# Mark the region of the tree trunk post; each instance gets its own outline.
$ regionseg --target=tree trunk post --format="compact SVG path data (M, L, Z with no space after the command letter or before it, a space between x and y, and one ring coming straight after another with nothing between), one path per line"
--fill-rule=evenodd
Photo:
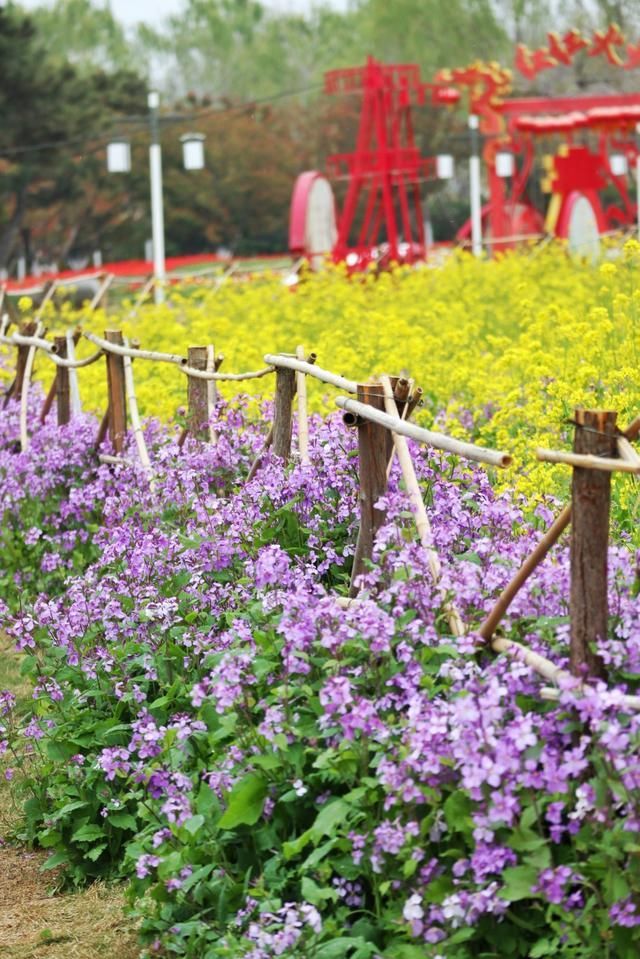
M5 394L4 401L5 407L11 397L21 397L23 383L26 364L29 351L29 346L23 345L19 345L17 349L16 370L14 379ZM35 321L29 321L20 325L19 331L22 336L34 336L38 325Z
M289 458L291 449L292 429L292 406L296 388L295 371L283 368L276 368L276 384L274 406L273 431L273 454L286 462Z
M208 380L188 376L188 413L187 418L188 430L194 438L203 441L207 440L209 436L208 422L209 418L208 395ZM188 347L188 366L198 370L206 371L208 354L206 346Z
M596 642L608 636L608 553L611 474L603 471L578 467L573 469L571 514L572 526L570 559L571 573L570 602L570 670L576 676L605 677L604 663L595 651ZM617 455L616 412L576 409L575 417L574 453L613 457Z
M119 456L123 451L126 432L126 397L123 356L107 351L106 358L109 400L108 413L108 422L109 434L115 455ZM121 331L107 330L104 338L110 343L123 346L123 337Z
M387 467L393 446L393 438L391 432L384 427L366 420L357 421L358 442L360 525L353 565L350 589L350 595L355 596L357 592L355 582L358 576L365 571L365 561L371 559L375 534L384 521L385 511L375 508L375 504L387 489ZM381 384L357 384L357 401L371 405L376 409L384 411L384 392Z
M71 416L70 393L69 372L68 368L59 365L56 369L55 387L56 391L57 421L59 426L69 423ZM63 359L67 359L67 341L66 336L56 336L54 340L57 356Z
M40 424L44 424L53 404L54 399L56 398L57 388L57 369L50 387L44 402L39 418Z

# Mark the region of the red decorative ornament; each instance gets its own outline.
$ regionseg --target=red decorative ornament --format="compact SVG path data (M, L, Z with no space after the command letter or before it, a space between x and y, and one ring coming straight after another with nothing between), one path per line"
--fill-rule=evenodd
M612 66L623 66L624 62L615 48L624 46L625 42L625 38L617 24L611 24L608 28L606 32L599 31L595 31L592 38L590 49L587 51L589 56L597 56L604 55Z

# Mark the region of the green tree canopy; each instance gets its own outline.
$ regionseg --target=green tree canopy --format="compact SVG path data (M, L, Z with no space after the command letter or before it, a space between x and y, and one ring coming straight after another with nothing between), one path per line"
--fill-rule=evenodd
M126 69L108 73L101 69L79 69L49 51L46 38L38 29L34 20L13 3L0 10L0 114L2 121L0 129L0 268L6 266L20 231L29 229L29 211L50 205L60 199L72 202L82 193L84 181L91 172L95 173L95 149L100 147L115 118L123 112L139 111L144 105L144 85L136 75Z

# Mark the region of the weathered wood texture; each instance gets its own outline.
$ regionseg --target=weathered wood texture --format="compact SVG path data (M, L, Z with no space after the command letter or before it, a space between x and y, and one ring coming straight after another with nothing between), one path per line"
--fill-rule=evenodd
M360 525L353 565L350 592L352 596L358 592L355 583L358 576L365 571L365 561L371 558L375 533L382 524L385 517L384 511L376 508L375 504L387 489L387 467L393 447L393 438L391 432L383 426L364 419L357 422L358 441ZM385 403L382 384L357 384L357 401L384 412Z
M276 384L274 404L273 435L273 451L274 455L286 461L290 457L292 432L292 419L293 415L292 406L296 388L296 379L294 370L279 367L276 371Z
M55 384L57 415L58 426L67 424L70 420L71 416L70 389L69 371L67 367L58 366L56 369ZM67 359L67 338L64 336L56 336L54 340L57 355L62 359Z
M108 417L109 434L114 452L117 456L122 453L126 434L126 395L123 356L108 352L106 358L109 398ZM107 342L122 346L124 341L121 331L105 331L105 338Z
M208 426L209 414L209 404L208 399L209 389L207 380L188 377L188 429L191 436L204 442L209 439L209 430ZM207 371L208 350L206 346L197 346L188 348L188 364L190 368L203 371Z
M14 379L5 394L4 402L4 406L6 406L10 397L17 397L21 396L27 359L29 352L29 346L23 345L18 345L17 350L16 371ZM37 325L36 321L29 321L20 325L20 333L24 336L34 336L36 331Z
M573 469L572 492L571 582L570 597L570 670L575 675L605 676L604 664L595 651L596 641L606 638L608 631L608 603L607 594L608 552L611 475L605 472L577 467ZM593 411L578 409L575 413L574 453L615 458L617 452L616 413L609 411Z

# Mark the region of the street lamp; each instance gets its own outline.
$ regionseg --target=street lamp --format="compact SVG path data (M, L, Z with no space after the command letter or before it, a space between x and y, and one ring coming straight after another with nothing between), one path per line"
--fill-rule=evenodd
M438 179L445 180L453 178L454 174L454 159L452 155L448 154L440 154L436 156L436 175Z
M200 170L204 168L204 145L205 135L197 133L188 133L180 137L183 149L183 165L186 170Z
M163 283L166 277L162 171L162 158L160 138L159 95L157 91L150 91L148 95L150 137L149 158L153 272L154 280L154 299L157 304L164 301ZM181 136L184 168L188 170L201 170L204 166L204 135L196 133ZM129 172L131 168L131 153L129 140L121 137L107 144L107 168L109 172ZM176 120L180 117L171 117Z
M130 144L129 139L124 139L114 140L107 145L107 166L108 172L117 173L125 173L130 171L131 167L131 157Z
M158 119L159 95L156 91L151 91L148 95L148 100L151 140L149 149L152 237L154 283L154 299L156 303L161 303L164 299L164 290L162 285L166 277L165 262L164 223L162 177L162 161Z
M495 171L497 176L504 179L512 177L514 173L515 165L514 156L512 152L508 151L499 151L495 157Z
M482 212L481 189L480 147L479 128L479 116L471 113L468 118L468 124L471 140L471 153L469 163L472 251L474 256L482 257Z

